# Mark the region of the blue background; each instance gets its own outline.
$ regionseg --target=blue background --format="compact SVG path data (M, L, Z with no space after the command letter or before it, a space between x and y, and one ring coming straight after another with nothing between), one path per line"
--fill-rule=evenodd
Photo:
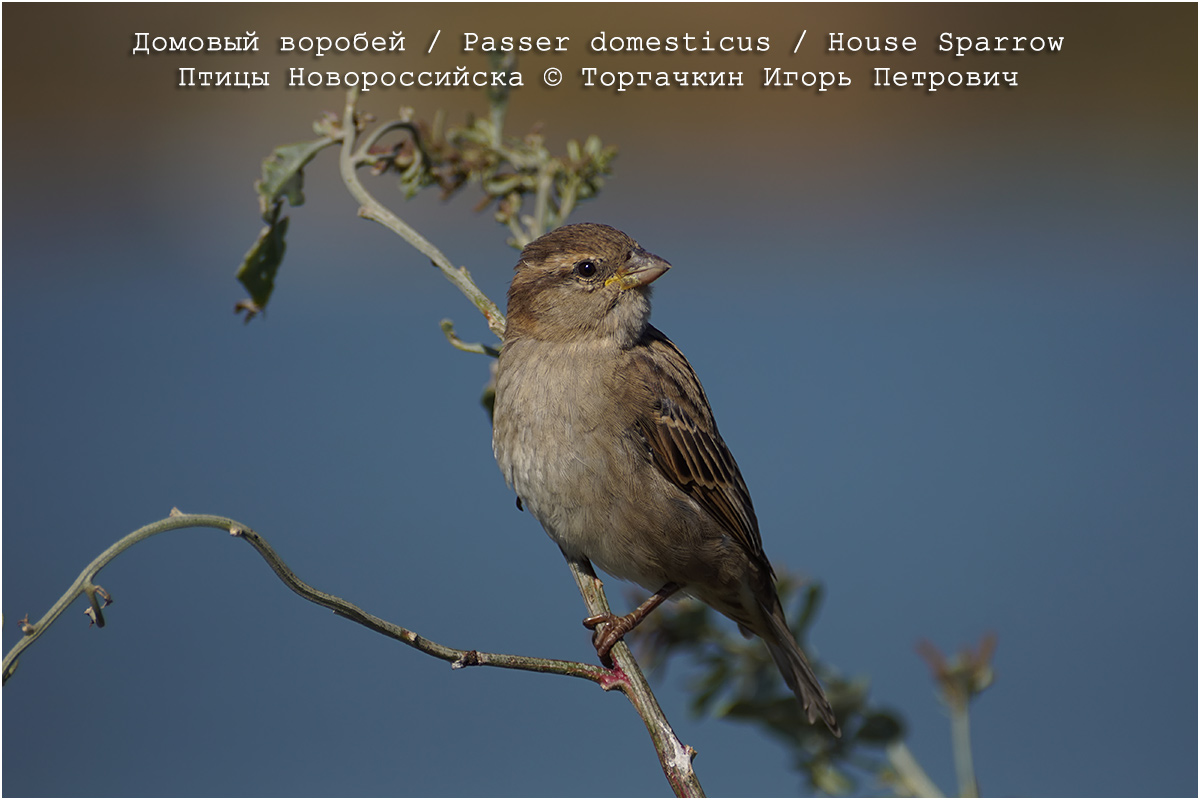
M976 765L984 792L1001 795L1193 795L1197 792L1196 597L1196 6L553 5L9 6L4 12L3 557L4 648L13 646L23 613L39 618L89 561L117 538L178 508L233 517L261 532L305 580L437 641L461 648L592 660L581 603L560 555L529 515L518 513L491 459L489 422L478 404L489 361L448 348L437 322L451 316L466 340L492 340L477 312L414 251L379 227L358 219L328 153L313 165L268 317L244 327L230 309L244 294L232 273L260 226L251 184L273 146L310 137L310 121L343 103L339 91L285 88L288 69L483 69L483 57L460 53L461 32L571 36L569 53L526 56L507 127L516 136L541 121L552 149L593 132L621 148L609 186L572 218L615 224L676 266L656 287L654 320L691 358L753 493L767 551L777 565L825 583L826 601L810 635L814 651L906 717L911 748L945 792L954 790L947 718L914 644L925 637L950 653L996 632L996 683L972 707ZM209 529L160 535L118 558L99 578L115 598L105 630L88 629L80 601L28 651L2 695L4 795L648 795L668 792L643 727L624 699L583 682L497 670L456 670L305 603L283 588L246 544ZM688 716L685 663L651 678L710 795L788 795L807 790L780 746L741 724ZM430 194L404 204L384 178L370 186L501 302L516 256L471 190L447 204ZM767 55L593 55L586 43L601 30L618 35L770 35ZM608 90L582 87L579 68L745 71L745 88ZM920 91L871 88L871 68L1020 71L1018 89ZM363 107L387 119L403 104L456 121L487 108L479 90L373 90ZM278 36L378 34L404 29L405 54L312 57L278 53ZM1062 53L949 56L933 51L941 31L973 35L1065 35ZM137 31L160 35L259 35L260 54L130 54ZM177 68L271 71L271 88L259 91L175 88ZM916 36L920 51L906 55L828 54L822 44L830 32ZM760 86L763 68L847 70L854 85L829 94ZM546 66L564 70L562 87L542 86Z

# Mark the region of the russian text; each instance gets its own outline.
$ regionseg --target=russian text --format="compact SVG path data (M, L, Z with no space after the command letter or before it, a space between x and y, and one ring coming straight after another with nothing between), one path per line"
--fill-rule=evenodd
M584 87L591 88L597 85L606 88L615 88L618 93L623 92L630 88L661 87L740 87L744 85L741 72L683 71L640 71L636 73L625 71L601 71L596 68L586 67L581 69L584 79Z
M334 37L320 36L315 37L305 36L297 38L288 36L280 36L280 52L298 51L313 54L313 57L321 57L330 52L344 53L349 52L404 52L404 39L403 32L392 31L390 37L378 36L370 37L364 32L349 36Z
M831 88L845 88L851 84L851 78L842 71L835 73L827 71L816 72L810 71L803 72L791 71L783 71L779 68L764 68L764 87L786 87L799 86L805 88L816 88L818 92L824 92Z
M357 87L364 93L376 87L390 88L397 85L405 88L420 87L519 87L524 85L521 73L517 71L471 71L461 66L452 71L403 71L399 72L351 71L346 72L309 70L296 66L289 70L288 87L332 88Z
M269 72L237 71L221 71L201 70L191 67L180 67L178 87L227 88L265 88L269 86Z
M254 52L258 50L258 38L256 32L246 32L243 36L231 37L211 36L151 37L148 32L134 33L135 41L132 54L148 54L152 51L157 53L162 52Z
M1017 72L984 72L972 71L960 72L920 71L904 72L882 67L874 68L876 87L901 87L922 88L929 92L935 92L946 86L953 88L998 88L1003 86L1018 87Z

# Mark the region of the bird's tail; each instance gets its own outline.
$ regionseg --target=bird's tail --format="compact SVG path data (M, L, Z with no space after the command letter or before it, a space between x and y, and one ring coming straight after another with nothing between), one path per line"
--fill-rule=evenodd
M840 737L841 733L831 706L807 659L786 624L782 609L776 599L773 609L763 605L763 615L768 621L769 629L763 638L785 681L807 713L809 722L814 723L819 715L834 736Z

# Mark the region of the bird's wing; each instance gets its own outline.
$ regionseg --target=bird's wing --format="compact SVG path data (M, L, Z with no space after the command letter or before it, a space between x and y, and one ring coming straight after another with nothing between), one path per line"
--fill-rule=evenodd
M648 387L654 397L653 413L638 421L638 427L650 448L653 462L663 475L706 510L754 557L771 569L763 551L757 520L748 490L733 456L719 434L708 400L694 371L684 356L669 339L653 326L648 326L642 355L651 363L640 374L651 376Z

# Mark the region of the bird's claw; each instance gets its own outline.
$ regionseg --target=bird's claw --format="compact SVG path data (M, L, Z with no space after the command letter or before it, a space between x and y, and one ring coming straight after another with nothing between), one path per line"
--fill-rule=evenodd
M609 613L587 617L583 621L583 625L593 631L593 644L600 659L605 666L612 667L610 652L617 642L636 625L635 621L628 616L619 616ZM598 626L604 625L603 630Z

